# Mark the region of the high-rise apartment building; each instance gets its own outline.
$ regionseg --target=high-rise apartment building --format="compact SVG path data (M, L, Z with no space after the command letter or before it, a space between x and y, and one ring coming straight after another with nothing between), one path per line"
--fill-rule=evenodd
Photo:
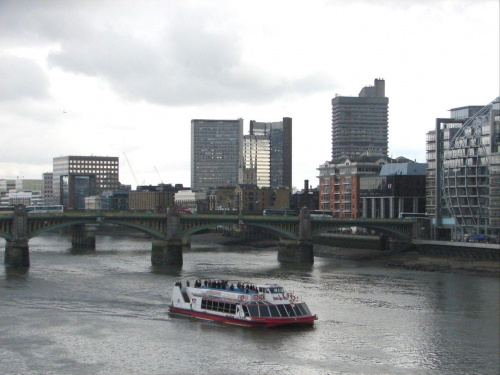
M332 101L332 160L344 156L352 157L363 154L367 151L380 154L387 157L388 151L388 104L389 100L385 95L385 81L382 79L375 79L374 86L364 87L357 97L336 96Z
M487 235L497 239L500 234L500 155L499 151L500 135L500 96L486 106L469 106L452 109L450 118L437 118L435 129L427 133L427 160L428 164L426 189L427 213L433 216L433 239L463 239L467 237Z
M243 177L240 181L241 183L254 184L260 187L268 187L275 188L284 187L291 188L292 182L292 118L285 117L281 122L262 122L250 121L250 134L244 137Z
M96 195L108 190L118 190L120 185L119 182L119 157L85 156L62 156L53 159L53 189L54 203L63 205L66 207L81 209L85 209L85 197Z
M224 186L236 186L238 182L238 169L242 154L243 128L243 119L231 120L211 120L195 119L191 121L191 189L206 191L211 187Z

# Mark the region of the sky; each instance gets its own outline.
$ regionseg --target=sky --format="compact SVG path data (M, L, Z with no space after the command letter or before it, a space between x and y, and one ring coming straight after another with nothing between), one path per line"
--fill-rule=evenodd
M331 100L335 95L356 96L363 87L373 85L376 78L385 79L389 108L389 157L403 156L425 163L425 133L434 128L436 117L449 117L449 109L469 105L486 105L499 95L499 0L400 0L262 1L216 0L210 1L126 0L74 1L0 0L0 178L41 178L42 173L52 171L53 157L71 155L115 156L120 158L120 182L133 185L166 183L190 185L191 119L244 119L244 134L248 134L249 121L274 122L290 116L293 120L293 185L301 189L306 178L313 187L318 185L318 166L331 158Z

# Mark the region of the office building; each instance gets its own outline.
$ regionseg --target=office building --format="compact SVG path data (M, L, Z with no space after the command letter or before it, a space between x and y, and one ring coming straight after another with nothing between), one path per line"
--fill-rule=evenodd
M368 151L386 157L388 152L388 104L389 100L385 95L385 81L382 79L375 79L374 86L364 87L357 97L336 96L332 101L332 160L343 156L352 157L363 154Z
M77 209L85 209L85 197L98 195L104 191L119 189L119 157L87 156L62 156L53 159L53 198L54 204L60 204L68 208Z
M437 118L435 128L427 134L427 213L433 216L433 238L462 240L476 236L486 236L498 242L500 231L500 156L499 152L500 134L500 96L486 106L470 106L455 108L450 111L450 118Z
M52 205L53 203L53 173L49 172L42 174L43 185L42 192L43 204L46 205Z
M250 121L250 134L244 137L244 162L242 166L242 177L239 181L245 184L254 184L260 187L267 187L276 188L285 187L291 189L292 183L292 118L285 117L281 122L264 122Z
M360 180L362 176L378 176L383 165L392 161L380 154L375 154L368 152L354 157L344 156L325 163L317 168L319 172L320 200L318 209L328 211L332 211L334 217L361 217L362 213L362 208L360 198Z
M28 191L20 191L12 190L4 194L1 198L0 205L5 206L12 206L21 204L27 206L38 206L43 204L43 201L40 190Z
M196 214L198 210L206 209L207 205L207 193L201 192L194 192L188 188L187 189L183 189L176 192L174 198L174 202L176 206L180 207L181 212L188 213Z
M10 191L11 190L15 190L16 188L16 180L12 179L0 179L0 193L5 193Z
M191 121L191 186L193 190L206 191L210 188L221 186L236 186L238 182L239 168L242 155L243 125L243 119L231 120L210 120L196 119Z
M325 163L319 167L320 197L319 210L332 211L334 217L397 218L402 213L425 213L425 187L426 165L422 163L417 163L403 157L393 159L369 152L358 156L350 158L345 156Z
M174 206L174 199L175 195L179 190L179 188L170 184L161 184L157 186L148 185L150 186L137 186L137 191L130 191L128 196L129 200L129 210L146 210L154 212L165 213L169 208ZM182 184L178 186L182 188Z
M19 179L17 180L16 181L16 185L15 189L18 191L41 191L43 187L43 180L41 179Z
M262 135L245 135L243 139L243 160L240 167L239 183L244 184L251 184L260 187L270 187L270 141L268 136Z
M362 212L361 217L368 218L379 218L388 219L410 217L418 217L422 214L425 214L425 193L426 163L417 163L404 158L397 158L391 163L382 165L380 172L378 176L362 176L360 179L359 190Z

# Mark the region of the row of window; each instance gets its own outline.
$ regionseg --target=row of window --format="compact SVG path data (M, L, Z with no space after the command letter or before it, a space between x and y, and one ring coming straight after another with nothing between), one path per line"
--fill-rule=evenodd
M246 316L259 317L293 317L311 315L311 312L305 303L298 303L293 305L289 304L281 305L271 305L261 302L245 305L241 305ZM221 301L202 299L201 308L207 310L215 311L232 314L236 314L236 304Z
M297 317L311 315L311 313L309 309L305 303L298 303L293 305L289 304L270 305L263 303L257 303L253 304L243 305L243 311L253 317Z

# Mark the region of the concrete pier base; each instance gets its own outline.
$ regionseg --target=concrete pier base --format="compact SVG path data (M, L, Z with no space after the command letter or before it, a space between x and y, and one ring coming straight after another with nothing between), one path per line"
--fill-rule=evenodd
M23 240L21 241L6 241L5 249L4 264L11 267L30 267L29 250L28 240Z
M305 264L313 264L314 260L313 243L307 240L290 240L280 239L279 243L278 254L278 261L286 263Z
M85 224L80 224L71 226L72 242L72 247L77 249L96 250L96 229L94 228L85 226Z
M152 244L152 252L151 259L152 265L183 265L182 245L182 241L179 239L171 239L169 240L154 240Z

